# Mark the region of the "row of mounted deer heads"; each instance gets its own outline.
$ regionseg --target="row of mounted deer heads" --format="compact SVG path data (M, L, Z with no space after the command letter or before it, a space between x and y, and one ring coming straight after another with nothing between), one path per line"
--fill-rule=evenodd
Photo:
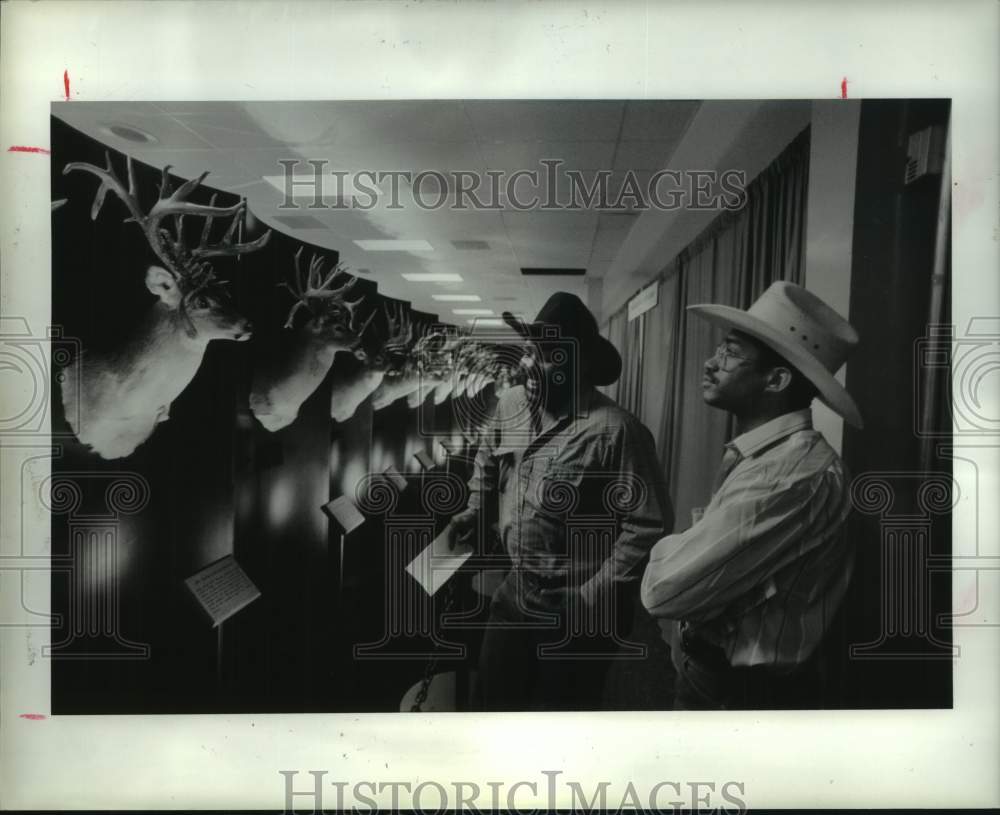
M331 383L330 417L339 423L350 419L369 396L374 410L380 410L405 397L410 407L417 408L433 394L436 405L451 396L476 395L492 381L509 382L510 376L488 348L446 326L415 325L406 307L398 302L383 304L384 335L369 341L377 308L362 318L363 297L353 301L348 297L357 281L337 266L327 270L323 261L314 255L304 269L301 247L294 257L290 280L279 285L291 293L294 300L283 327L294 335L280 354L255 356L250 408L265 429L277 431L294 422L303 403L318 389L341 354L360 360ZM309 317L296 328L295 317L303 309Z
M217 278L209 258L240 255L262 248L270 238L270 231L253 241L243 243L233 240L245 211L245 201L229 207L195 204L187 200L208 174L204 173L171 191L167 166L162 173L159 198L147 214L140 208L131 158L127 163L127 186L118 178L107 155L107 168L80 162L68 163L62 172L86 171L101 180L90 215L97 218L109 190L122 200L162 265L151 265L146 272L145 285L156 298L130 338L112 352L83 351L61 378L64 413L77 438L105 459L129 456L169 415L170 406L196 375L208 343L213 340L247 341L251 338L251 323L238 312L223 280ZM405 397L412 408L431 397L437 405L452 397L476 395L492 381L503 388L515 373L488 347L449 327L415 327L410 311L399 301L382 305L385 326L381 336L372 338L377 306L362 317L363 297L348 299L357 281L339 266L327 270L322 259L314 255L305 266L301 248L294 256L288 281L279 285L294 298L283 328L294 335L281 354L255 353L250 409L266 430L276 431L294 422L301 406L326 378L340 353L361 360L332 382L330 416L339 423L348 420L369 397L376 411ZM183 224L185 216L205 218L200 238L195 248L186 247ZM216 218L232 219L220 241L209 242ZM309 316L296 327L296 318L302 310Z

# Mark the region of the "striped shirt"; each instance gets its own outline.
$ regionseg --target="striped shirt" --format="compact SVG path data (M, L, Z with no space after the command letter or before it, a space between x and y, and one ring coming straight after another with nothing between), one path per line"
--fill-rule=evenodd
M850 508L848 480L839 456L813 427L809 409L782 415L738 437L726 446L736 454L736 463L712 497L700 520L684 532L666 536L654 546L642 583L642 601L653 616L686 623L690 632L700 639L722 648L732 666L766 666L787 670L805 661L820 642L828 623L843 598L853 567L854 554L841 530Z
M650 548L673 524L672 512L651 433L637 418L594 389L582 393L573 411L567 410L543 427L530 409L524 386L515 386L503 393L477 453L470 489L469 509L483 510L494 496L501 538L515 569L543 578L563 580L569 585L579 587L585 600L593 605L613 583L638 582Z

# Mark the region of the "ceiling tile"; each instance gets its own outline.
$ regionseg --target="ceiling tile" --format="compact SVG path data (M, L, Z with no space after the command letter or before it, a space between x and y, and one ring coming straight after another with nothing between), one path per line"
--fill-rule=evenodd
M700 101L688 100L641 100L626 102L621 137L623 141L642 140L675 142L681 138L688 125L700 106Z
M521 277L519 266L563 266L588 268L588 277L603 276L636 219L597 212L598 201L585 211L516 211L502 194L503 211L454 210L454 170L469 170L485 178L485 169L539 169L543 158L563 159L558 175L558 202L565 206L570 188L567 170L582 170L584 186L592 186L597 170L613 170L609 186L610 203L617 196L627 169L634 169L641 185L668 162L699 103L695 102L551 101L412 101L79 103L53 106L53 113L81 131L156 167L171 163L179 176L189 178L210 170L206 184L248 196L251 211L275 229L296 233L274 217L306 217L313 228L301 235L318 247L338 251L348 267L372 269L369 276L388 295L419 301L427 311L441 312L442 306L428 299L431 292L477 293L487 308L517 310L533 316L551 293L562 289L587 297L588 278ZM442 207L429 211L416 206L404 181L399 211L379 206L372 210L278 209L285 196L261 178L283 174L280 159L299 159L302 174L311 170L305 159L325 159L328 171L443 171L450 196ZM424 239L436 248L432 253L365 253L352 242L365 239ZM406 283L401 272L460 272L464 283L428 286ZM150 132L160 140L155 144L139 144L110 136L101 126L120 123ZM453 247L452 240L486 241L490 249L467 253ZM426 197L437 198L437 184L428 179ZM479 199L490 199L489 189L479 188ZM516 298L493 303L491 296ZM391 184L387 179L380 185L385 193Z
M668 162L676 147L676 142L656 141L623 141L618 144L618 148L614 160L614 169L618 170L637 169L642 169L654 171L666 167Z
M157 101L149 104L159 111L171 115L178 114L227 115L240 110L241 103L234 101L207 101L176 100L172 101ZM97 103L101 104L116 104L114 103Z
M499 143L483 143L481 147L486 167L510 172L525 170L538 173L541 180L548 172L547 165L541 165L542 160L558 160L562 162L556 169L560 171L579 169L596 169L610 167L615 151L615 143L611 141L520 141Z
M612 259L600 259L592 257L587 268L587 276L593 278L603 278L610 268L612 263Z
M293 144L323 144L343 146L361 146L380 143L453 141L474 140L470 125L459 101L348 101L244 102L241 109L272 137Z
M211 149L213 145L176 121L170 116L157 111L145 104L130 109L119 104L111 105L100 103L92 105L74 103L63 108L56 114L65 122L115 149L132 154L140 145L144 150L157 151L180 149ZM117 136L109 128L114 125L122 125L145 132L154 137L155 141L141 143Z
M542 246L536 245L515 247L518 266L522 268L582 268L586 269L590 258L590 246L582 248L575 246L560 246L548 243ZM531 277L528 286L535 286L536 278L545 276L538 275Z
M567 141L582 140L613 141L618 138L624 102L614 101L588 101L568 100L560 101L531 100L527 101L465 101L464 107L481 142L533 141Z
M247 194L243 188L248 181L254 181L253 177L248 175L235 154L225 154L215 150L195 149L183 150L158 150L145 146L132 154L136 159L155 167L171 166L171 173L185 179L195 178L208 170L208 175L203 182L205 186L220 190Z
M296 160L298 164L292 165L294 172L308 175L314 172L312 161L320 162L321 172L346 171L353 174L364 172L386 173L407 172L413 180L419 173L434 171L445 173L445 181L451 186L450 172L460 170L482 173L484 167L478 148L473 142L373 142L366 144L340 146L328 144L305 147L298 146L274 147L246 152L242 157L263 176L281 174L284 168L278 161ZM432 201L437 188L435 179L431 177L421 182L421 188ZM405 185L408 181L402 176L398 183Z
M530 238L585 242L588 248L598 224L598 214L594 211L585 210L573 211L545 212L535 210L523 212L507 211L503 213L503 222L512 240Z

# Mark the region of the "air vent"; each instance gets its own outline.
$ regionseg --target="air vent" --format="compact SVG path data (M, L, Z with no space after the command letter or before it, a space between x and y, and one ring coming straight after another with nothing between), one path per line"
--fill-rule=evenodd
M293 230L305 230L328 229L325 224L313 216L309 215L275 215L274 220Z
M473 251L478 251L489 250L489 246L488 242L481 240L453 240L451 242L453 247L458 250Z
M548 267L522 267L521 270L522 275L531 276L583 276L586 272L586 268Z
M498 302L515 302L518 298L515 296L497 296L492 299Z
M356 273L364 275L370 275L371 273L371 269L369 268L359 268L353 271L357 272Z

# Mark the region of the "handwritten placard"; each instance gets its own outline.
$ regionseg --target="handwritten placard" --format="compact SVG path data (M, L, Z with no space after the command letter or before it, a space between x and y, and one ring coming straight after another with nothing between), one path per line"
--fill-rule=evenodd
M261 596L261 592L253 583L244 571L231 555L218 560L185 580L185 584L212 621L212 626L216 627Z

